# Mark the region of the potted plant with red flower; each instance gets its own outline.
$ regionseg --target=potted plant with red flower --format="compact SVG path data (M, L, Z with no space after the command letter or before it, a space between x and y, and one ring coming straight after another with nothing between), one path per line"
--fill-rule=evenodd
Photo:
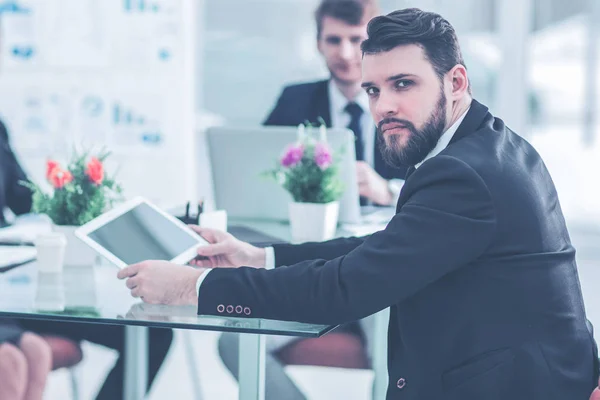
M32 182L23 183L33 191L33 200L32 211L41 214L46 214L53 222L54 230L64 233L67 239L67 247L65 255L65 265L87 265L93 263L96 256L95 252L74 236L75 229L97 217L112 207L115 201L120 200L121 188L112 177L108 177L103 164L110 153L102 150L99 154L90 156L87 152L81 154L75 153L65 168L55 160L47 160L46 179L50 187L49 191L42 190L40 186Z

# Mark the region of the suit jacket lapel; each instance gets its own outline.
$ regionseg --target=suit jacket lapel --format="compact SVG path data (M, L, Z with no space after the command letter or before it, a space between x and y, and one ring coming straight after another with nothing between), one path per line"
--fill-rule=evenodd
M450 145L467 136L478 130L486 118L491 117L488 108L484 105L473 99L470 108L462 122L453 136L449 144ZM410 166L406 174L406 180L415 171L416 167Z
M329 80L318 81L316 89L311 100L311 105L310 122L314 123L318 123L318 119L319 117L323 118L327 127L331 127L332 121L331 122L330 103L329 99L328 86Z
M449 145L454 143L462 138L467 136L472 133L478 130L485 118L490 115L487 107L473 99L470 108L465 117L450 141Z

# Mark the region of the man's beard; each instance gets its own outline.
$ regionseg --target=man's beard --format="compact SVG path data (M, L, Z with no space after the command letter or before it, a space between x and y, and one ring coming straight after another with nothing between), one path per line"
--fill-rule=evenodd
M397 168L403 166L414 166L420 162L433 150L443 133L446 121L446 98L444 92L441 90L439 99L431 115L424 125L422 129L417 130L414 125L410 121L394 118L386 118L379 122L377 129L378 143L383 158L386 163ZM389 144L387 144L382 132L383 124L392 123L399 124L409 131L408 139L405 145L400 144L402 137L399 135L390 135L388 138Z

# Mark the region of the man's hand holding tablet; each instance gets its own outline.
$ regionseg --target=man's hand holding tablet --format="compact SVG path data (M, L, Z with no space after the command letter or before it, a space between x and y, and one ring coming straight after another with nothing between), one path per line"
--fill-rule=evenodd
M197 252L200 257L189 263L199 268L177 266L165 261L155 260L145 261L131 265L121 270L118 274L118 279L127 279L126 284L131 291L132 296L141 298L145 302L153 304L184 305L194 305L198 303L197 282L201 275L209 268L251 266L261 269L265 264L265 250L241 241L226 232L190 226L197 234L202 236L209 244L203 245L197 248Z

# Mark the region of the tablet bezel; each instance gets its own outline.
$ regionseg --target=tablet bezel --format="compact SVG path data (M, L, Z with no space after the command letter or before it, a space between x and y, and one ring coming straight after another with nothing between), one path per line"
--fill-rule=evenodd
M120 268L125 268L128 264L123 261L89 236L90 233L100 228L141 204L146 204L186 233L192 238L198 242L172 259L167 261L177 264L186 264L197 255L197 247L208 244L208 242L178 219L170 215L151 203L146 199L139 196L126 201L80 227L75 230L75 236Z

